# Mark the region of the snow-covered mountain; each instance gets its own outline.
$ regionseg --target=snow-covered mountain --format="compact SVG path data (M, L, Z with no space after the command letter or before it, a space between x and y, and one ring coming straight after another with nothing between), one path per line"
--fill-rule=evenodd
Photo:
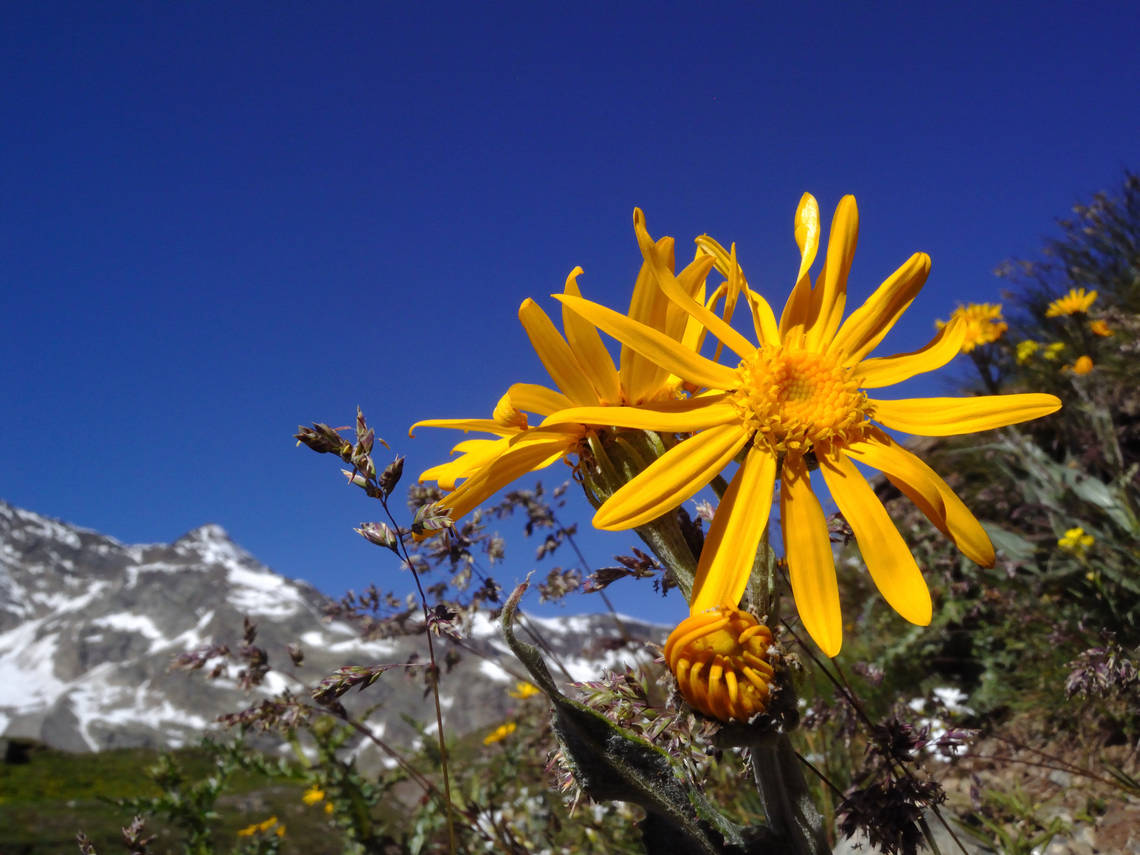
M219 715L236 711L288 686L298 695L343 664L403 663L427 655L422 635L364 642L349 623L323 619L327 599L311 585L277 575L235 544L221 527L207 524L169 544L125 545L112 538L0 502L0 737L32 738L62 749L84 751L131 746L172 747L197 741ZM513 702L506 691L523 672L490 620L478 619L466 630L461 661L441 679L446 727L457 734L497 722ZM648 656L643 643L622 644L618 627L608 614L529 620L574 680L600 676L605 662ZM237 664L212 681L202 673L171 672L172 658L211 642L239 648L245 616L257 624L257 645L265 650L273 669L263 686L248 693L237 686ZM401 714L426 722L432 717L421 683L394 668L362 694L363 702L382 705L373 717L379 730L411 736ZM663 642L666 630L623 617L624 631L633 638ZM301 645L305 660L296 668L286 650L290 644Z

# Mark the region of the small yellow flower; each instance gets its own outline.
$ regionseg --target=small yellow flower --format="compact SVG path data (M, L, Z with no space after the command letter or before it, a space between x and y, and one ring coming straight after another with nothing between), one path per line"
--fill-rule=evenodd
M274 833L280 838L284 837L286 833L286 826L283 824L277 827Z
M970 353L975 347L996 341L1009 328L1002 318L1002 308L1000 304L969 304L964 306L959 305L952 315L950 320L961 319L965 334L961 349L962 353ZM948 324L938 319L935 326L940 330Z
M541 693L540 689L529 682L523 681L519 681L516 685L515 689L509 691L508 693L511 697L522 700L532 697Z
M1025 364L1037 352L1040 347L1039 343L1033 340L1025 340L1018 343L1016 347L1016 357L1018 364Z
M242 837L249 837L261 832L267 831L277 824L278 820L273 816L259 823L255 823L243 828L236 832L237 836ZM284 833L279 830L278 835Z
M1066 346L1063 342L1054 342L1045 346L1043 353L1043 357L1047 360L1051 361L1055 361Z
M1095 539L1092 535L1086 534L1082 527L1075 527L1066 531L1065 535L1057 540L1058 547L1064 551L1079 557L1083 557L1088 549L1094 545Z
M334 806L332 802L326 801L323 809L326 814L331 815L334 811Z
M1070 369L1074 374L1083 375L1090 373L1094 367L1094 363L1090 357L1086 355L1082 355L1076 359Z
M323 790L316 786L312 786L303 793L302 800L305 804L310 806L320 802L325 798L325 794Z
M1050 303L1045 313L1047 317L1067 316L1080 313L1086 313L1099 294L1096 290L1088 292L1083 288L1078 289L1072 289L1065 295Z
M1112 331L1104 320L1101 320L1091 320L1088 325L1091 332L1100 337L1108 337L1112 335Z
M507 722L498 727L483 739L483 745L490 745L501 741L505 739L515 732L517 728L517 724L513 722Z

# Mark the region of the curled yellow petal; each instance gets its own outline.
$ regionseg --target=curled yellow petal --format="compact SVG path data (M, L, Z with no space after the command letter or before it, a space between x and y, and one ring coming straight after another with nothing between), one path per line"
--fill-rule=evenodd
M578 407L557 411L543 421L542 427L571 424L583 424L669 432L691 432L739 421L739 411L729 402L725 393L628 407Z
M966 325L957 319L944 326L922 349L905 354L864 360L854 369L859 379L859 385L864 389L884 387L900 383L916 375L936 370L952 360L960 352L965 339Z
M834 215L830 228L826 262L814 292L815 309L811 314L813 318L807 331L808 348L818 351L832 339L839 326L845 308L847 280L857 244L859 222L857 206L854 196L846 195L841 199Z
M506 436L517 434L519 427L508 425L493 419L472 419L436 419L422 420L415 423L409 428L408 436L412 437L415 429L419 427L438 427L468 431L476 431Z
M834 562L826 520L819 502L812 491L809 474L801 456L788 456L784 461L781 474L780 506L782 527L792 591L798 613L807 632L827 656L835 657L842 647L842 621Z
M802 332L808 324L813 301L810 270L817 253L821 229L818 203L811 194L804 193L795 212L794 236L801 253L801 260L795 285L784 307L779 324L780 339L786 342Z
M884 433L865 442L855 443L845 448L845 453L854 459L880 471L915 504L934 525L955 543L966 556L984 568L993 566L995 559L994 549L988 536L976 518L940 476L918 457L897 443Z
M841 326L830 349L844 354L845 361L852 363L861 360L877 346L912 302L925 283L931 268L931 259L926 253L915 253L876 289L865 302L851 313Z
M879 591L896 612L912 623L923 626L929 625L932 615L932 604L928 588L910 550L874 492L852 462L843 455L821 462L821 470L828 488L840 511L851 527L865 563Z
M597 403L596 393L567 343L546 314L534 301L528 298L520 305L519 318L525 329L535 351L557 386L574 402L581 405Z
M776 459L768 450L759 446L751 448L721 500L703 545L693 586L689 612L695 614L717 605L735 606L739 603L752 571L758 546L767 526L775 482Z
M874 414L874 419L887 427L909 433L927 436L946 436L972 433L1018 423L1042 417L1058 410L1062 404L1056 396L1040 393L1019 394L955 398L944 397L889 400L870 399Z
M517 383L510 386L507 393L512 403L517 409L545 416L562 409L574 406L573 402L565 395L540 384Z
M603 306L583 299L565 295L554 295L596 326L627 346L634 349L666 370L700 387L715 389L730 389L737 383L735 371L705 358L666 335Z
M611 357L594 326L575 313L563 306L562 316L563 328L570 348L595 391L597 399L602 403L616 404L621 401L622 395L620 379ZM582 297L575 278L582 273L582 267L575 267L565 282L564 293Z
M683 441L656 460L646 469L614 493L598 510L593 521L595 527L608 530L619 530L637 527L658 518L687 500L710 482L733 458L747 442L748 436L739 425L731 424L711 428Z

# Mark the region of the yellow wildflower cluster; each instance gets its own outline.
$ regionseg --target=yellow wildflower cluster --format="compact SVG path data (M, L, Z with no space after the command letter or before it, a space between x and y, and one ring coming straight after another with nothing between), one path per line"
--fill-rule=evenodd
M968 354L978 346L994 342L999 339L1008 328L1002 317L1002 308L1000 304L972 304L959 305L952 315L951 320L960 320L964 329L964 337L961 351ZM936 327L941 330L948 322L936 320Z
M508 722L501 725L483 738L483 745L490 745L501 741L512 735L517 729L517 724L514 722Z
M1091 332L1099 337L1108 337L1112 335L1112 331L1104 320L1097 319L1095 320L1089 320L1088 327Z
M1016 359L1019 364L1024 364L1029 361L1032 357L1040 348L1040 344L1036 341L1027 339L1019 342L1016 346Z
M1045 346L1042 354L1045 360L1056 361L1059 357L1061 353L1066 347L1065 342L1052 342Z
M1083 288L1078 289L1072 289L1065 295L1051 302L1047 308L1045 315L1047 318L1051 317L1066 316L1082 313L1086 313L1098 296L1098 291L1087 291Z
M1086 534L1082 527L1075 527L1066 531L1065 535L1057 540L1058 547L1064 551L1079 557L1084 557L1088 549L1094 545L1095 539L1092 535Z
M261 822L253 824L241 829L236 832L237 836L242 837L251 837L257 834L272 831L277 837L284 837L286 832L285 824L278 824L278 820L275 815Z
M584 479L607 476L596 453L624 431L680 437L634 477L604 484L593 523L598 529L619 530L648 526L689 500L727 469L737 464L710 525L696 569L690 601L691 615L722 608L734 613L744 591L774 503L778 501L792 594L804 628L829 657L839 652L843 626L830 536L823 507L812 489L811 472L818 468L832 498L851 527L872 579L891 606L913 624L929 624L932 608L929 591L913 556L859 466L881 470L966 556L987 567L994 562L993 547L977 520L938 475L883 428L932 437L972 433L1042 417L1061 406L1051 395L1023 394L972 397L880 398L877 391L942 367L961 351L968 335L969 319L954 316L925 347L911 353L877 357L871 355L917 295L931 269L929 256L916 252L845 318L848 279L860 223L854 197L843 197L833 218L822 271L813 281L811 271L824 239L818 203L805 193L795 212L792 230L801 255L794 287L780 315L746 280L732 249L701 235L694 260L676 273L672 238L651 239L640 209L634 212L634 229L643 262L626 315L581 297L573 270L561 295L562 332L531 299L520 307L519 318L557 389L529 383L511 386L489 419L443 419L416 423L485 432L493 438L468 440L455 447L460 456L421 475L449 492L442 504L456 520L512 480L567 457ZM707 705L721 712L734 708L732 689L705 686ZM738 302L751 322L751 338L730 325ZM622 345L617 365L602 341L599 329ZM705 280L714 268L725 279L710 295ZM710 359L701 345L707 333L718 342ZM996 319L987 307L990 329L977 336L996 335ZM718 671L741 664L730 655Z

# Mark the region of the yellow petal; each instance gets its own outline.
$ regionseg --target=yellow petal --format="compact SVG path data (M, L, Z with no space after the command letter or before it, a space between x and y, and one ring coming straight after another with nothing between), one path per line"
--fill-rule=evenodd
M670 373L675 374L698 386L716 389L732 389L739 383L733 369L711 361L688 349L678 342L657 330L638 323L626 316L600 305L583 299L565 295L554 296L592 323L627 346L637 351Z
M621 402L622 396L620 380L612 358L602 341L595 327L563 305L562 318L563 326L569 346L593 387L598 400L603 403L614 404ZM582 273L582 267L575 267L565 282L564 292L580 298L581 294L575 278Z
M567 396L539 384L517 383L508 388L508 395L511 402L517 409L545 416L558 410L573 407L573 403Z
M656 460L645 470L613 494L598 510L593 521L595 527L608 530L620 530L640 526L659 517L683 503L705 486L731 461L748 440L748 435L736 423L711 428L683 441Z
M913 502L934 525L955 543L964 554L980 566L993 567L995 556L991 541L975 517L942 478L923 461L884 433L870 440L849 445L845 451L850 457L880 471Z
M690 611L695 614L718 605L736 606L742 597L752 571L758 546L767 526L772 501L776 468L776 458L764 448L753 446L721 500L703 545L693 586Z
M851 363L859 361L874 349L910 305L924 284L931 268L930 257L924 253L916 253L887 278L861 306L853 311L838 331L831 349L846 354L845 362Z
M795 214L794 233L796 242L801 252L801 261L795 285L784 307L779 324L780 338L785 342L799 334L806 328L812 307L812 287L810 277L810 268L816 257L820 235L820 220L818 203L809 193L803 193Z
M830 492L840 511L851 527L865 563L877 587L889 604L906 620L921 626L929 625L932 615L932 604L928 588L910 550L874 492L852 462L844 456L821 461L821 470Z
M1022 422L1045 416L1059 409L1062 403L1055 396L1041 393L1026 393L965 398L918 398L894 400L869 400L874 412L873 418L887 427L909 433L928 436L946 436L972 433Z
M492 419L432 419L415 422L409 429L408 436L412 437L415 429L419 427L438 427L468 431L477 431L505 436L510 436L518 433L520 429L518 426L506 425Z
M581 435L572 432L549 431L534 428L525 436L517 438L514 445L476 475L471 476L461 485L442 500L441 505L451 510L451 520L457 520L485 501L503 487L527 473L545 468L560 459L577 445Z
M643 221L635 217L635 229L640 247L662 291L674 304L693 317L742 358L746 358L755 352L756 347L721 318L691 297L666 265L645 229ZM716 260L710 256L703 256L693 264L700 264L695 274L703 279Z
M790 582L798 613L807 632L827 656L835 657L842 647L842 621L834 562L826 520L819 502L812 492L809 474L800 456L787 456L782 465L780 499L782 528L787 557Z
M897 384L917 375L935 370L950 362L960 351L965 338L966 326L960 319L955 319L941 329L926 346L910 353L864 360L855 369L861 389L878 388Z
M846 195L840 200L831 224L826 262L814 292L815 311L811 313L814 318L807 330L807 343L809 348L818 351L836 335L845 307L848 274L855 254L859 222L857 207L854 196Z
M544 311L529 297L520 305L519 318L525 329L534 349L557 386L575 403L581 405L597 403L597 395L569 346Z
M766 343L776 345L780 343L779 331L772 308L765 298L757 292L750 289L745 285L745 293L753 317L754 328L758 341L762 345Z
M595 425L668 432L692 432L731 423L740 424L739 410L727 401L727 395L721 394L647 404L636 407L578 407L557 411L543 421L542 427L572 424Z
M668 372L634 349L622 346L620 356L620 374L622 386L629 401L638 402L655 396L668 376ZM628 313L629 318L657 330L664 330L669 302L659 289L649 261L644 259L636 279ZM670 237L663 237L655 243L658 256L666 261L671 270L674 263L674 240ZM636 231L639 222L643 224L644 216L640 209L635 208L633 216Z
M502 438L495 440L469 440L458 444L452 449L453 453L462 453L458 458L425 470L419 476L419 482L436 481L441 489L447 491L454 490L458 481L471 476L509 448L509 438Z

